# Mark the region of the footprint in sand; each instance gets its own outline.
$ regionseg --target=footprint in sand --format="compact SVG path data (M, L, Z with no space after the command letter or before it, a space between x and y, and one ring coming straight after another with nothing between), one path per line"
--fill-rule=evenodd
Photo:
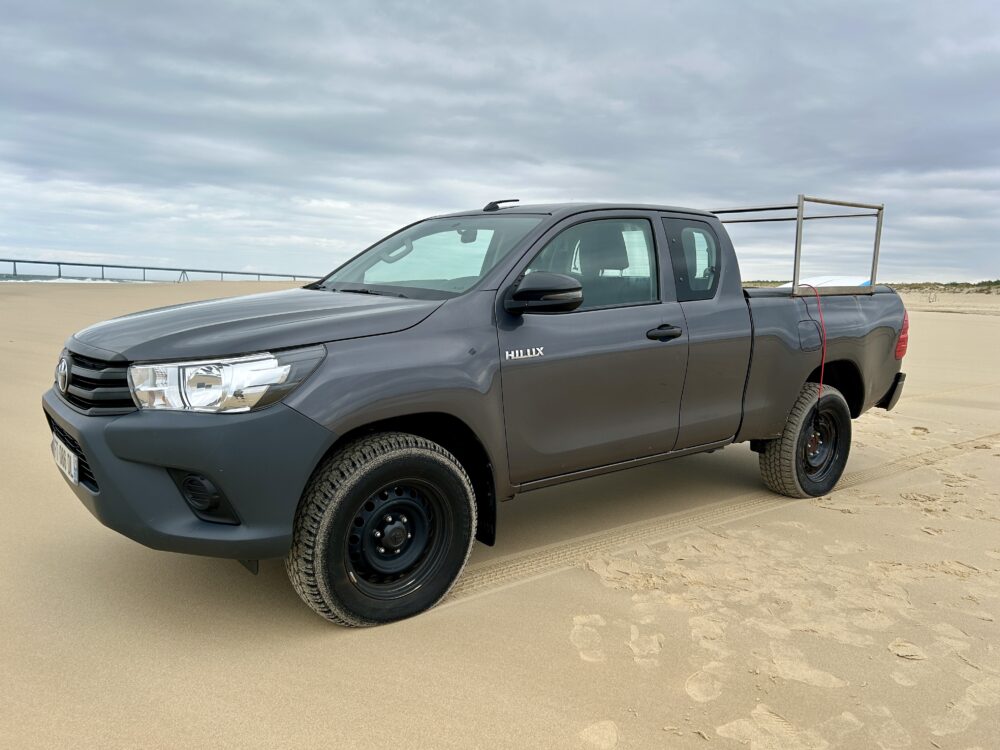
M895 683L903 687L912 687L917 684L917 680L901 671L897 670L891 673L891 677Z
M805 659L802 652L786 644L772 643L771 648L772 657L771 662L778 676L784 679L800 682L818 687L834 688L845 687L848 683L832 674L811 666Z
M796 727L793 723L764 704L759 704L750 712L750 717L736 720L716 728L716 733L721 737L734 740L739 743L754 748L781 748L791 750L819 750L829 747L829 743L814 730L806 730Z
M692 699L698 702L709 702L721 696L723 684L714 675L724 670L723 663L715 661L708 664L703 668L689 676L685 683L685 690Z
M581 659L590 662L600 662L605 660L605 655L602 646L602 639L597 627L602 627L606 625L605 619L598 614L592 615L578 615L573 618L574 624L569 637L572 644L578 649Z
M915 436L923 436L927 435L931 431L927 428L922 426L916 426L911 429L911 434Z
M918 646L901 638L897 638L888 645L888 649L897 656L904 659L917 661L927 659L926 653Z
M639 665L646 668L651 668L659 666L659 661L657 657L662 649L664 638L663 633L657 633L650 635L641 634L637 625L631 625L629 647L633 654L634 661Z
M945 470L938 471L943 483L946 487L957 488L962 488L966 487L977 478L973 475L956 473Z
M618 746L619 740L619 734L617 726L612 720L605 720L593 724L587 727L579 733L579 737L582 741L585 747L594 748L601 750L612 750Z

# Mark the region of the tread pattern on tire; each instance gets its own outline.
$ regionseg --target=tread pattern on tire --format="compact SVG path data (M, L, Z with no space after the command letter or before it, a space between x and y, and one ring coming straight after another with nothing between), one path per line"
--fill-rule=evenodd
M365 437L344 446L331 455L314 474L302 496L295 518L292 545L285 559L285 568L293 587L303 601L319 615L337 624L350 627L363 627L380 624L357 616L341 606L326 584L325 576L317 574L317 560L322 561L327 521L332 515L331 506L340 504L360 478L375 467L405 452L423 454L448 464L458 473L466 487L471 516L471 531L462 566L452 585L456 582L469 558L474 541L477 521L475 495L470 479L462 466L452 454L436 443L415 435L399 432L386 432ZM444 598L450 590L450 585L437 601Z
M808 382L803 387L789 414L781 436L768 441L766 447L759 455L759 465L762 478L766 486L773 491L792 498L808 498L810 494L804 491L798 480L797 473L797 451L798 439L802 426L810 411L817 403L819 395L819 387L817 383ZM826 394L835 395L843 399L842 394L835 388L824 384L823 389Z

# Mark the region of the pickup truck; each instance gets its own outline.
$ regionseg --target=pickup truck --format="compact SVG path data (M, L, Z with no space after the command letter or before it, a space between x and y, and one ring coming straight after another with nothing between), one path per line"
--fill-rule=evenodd
M791 498L830 493L844 470L851 444L851 420L874 406L891 409L901 395L909 323L900 297L886 285L838 289L743 288L735 251L719 214L655 205L568 204L505 206L499 200L477 210L433 217L404 227L304 288L173 306L132 314L88 327L68 338L43 403L56 462L74 493L101 523L151 548L240 560L254 571L259 559L282 557L294 588L313 611L340 625L369 626L411 616L437 604L461 575L474 541L494 544L498 502L551 485L744 442L757 452L764 485Z

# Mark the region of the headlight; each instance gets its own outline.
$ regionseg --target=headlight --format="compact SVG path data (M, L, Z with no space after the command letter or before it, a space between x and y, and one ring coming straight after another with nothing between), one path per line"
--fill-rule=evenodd
M171 363L136 364L129 367L129 382L133 399L140 409L155 409L206 412L245 412L274 403L290 393L314 371L326 354L322 345L302 349L211 360Z

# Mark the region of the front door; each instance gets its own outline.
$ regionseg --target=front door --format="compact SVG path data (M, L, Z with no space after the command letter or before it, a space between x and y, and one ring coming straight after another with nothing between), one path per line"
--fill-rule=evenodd
M655 238L663 242L662 228L646 218L621 217L571 221L559 226L522 271L551 271L576 276L582 283L584 301L580 308L570 313L509 315L500 306L498 314L503 400L511 478L518 484L671 451L676 441L687 354L687 337L679 303L662 299L661 290L674 287L661 282ZM656 337L649 333L669 324L681 329L675 338Z

